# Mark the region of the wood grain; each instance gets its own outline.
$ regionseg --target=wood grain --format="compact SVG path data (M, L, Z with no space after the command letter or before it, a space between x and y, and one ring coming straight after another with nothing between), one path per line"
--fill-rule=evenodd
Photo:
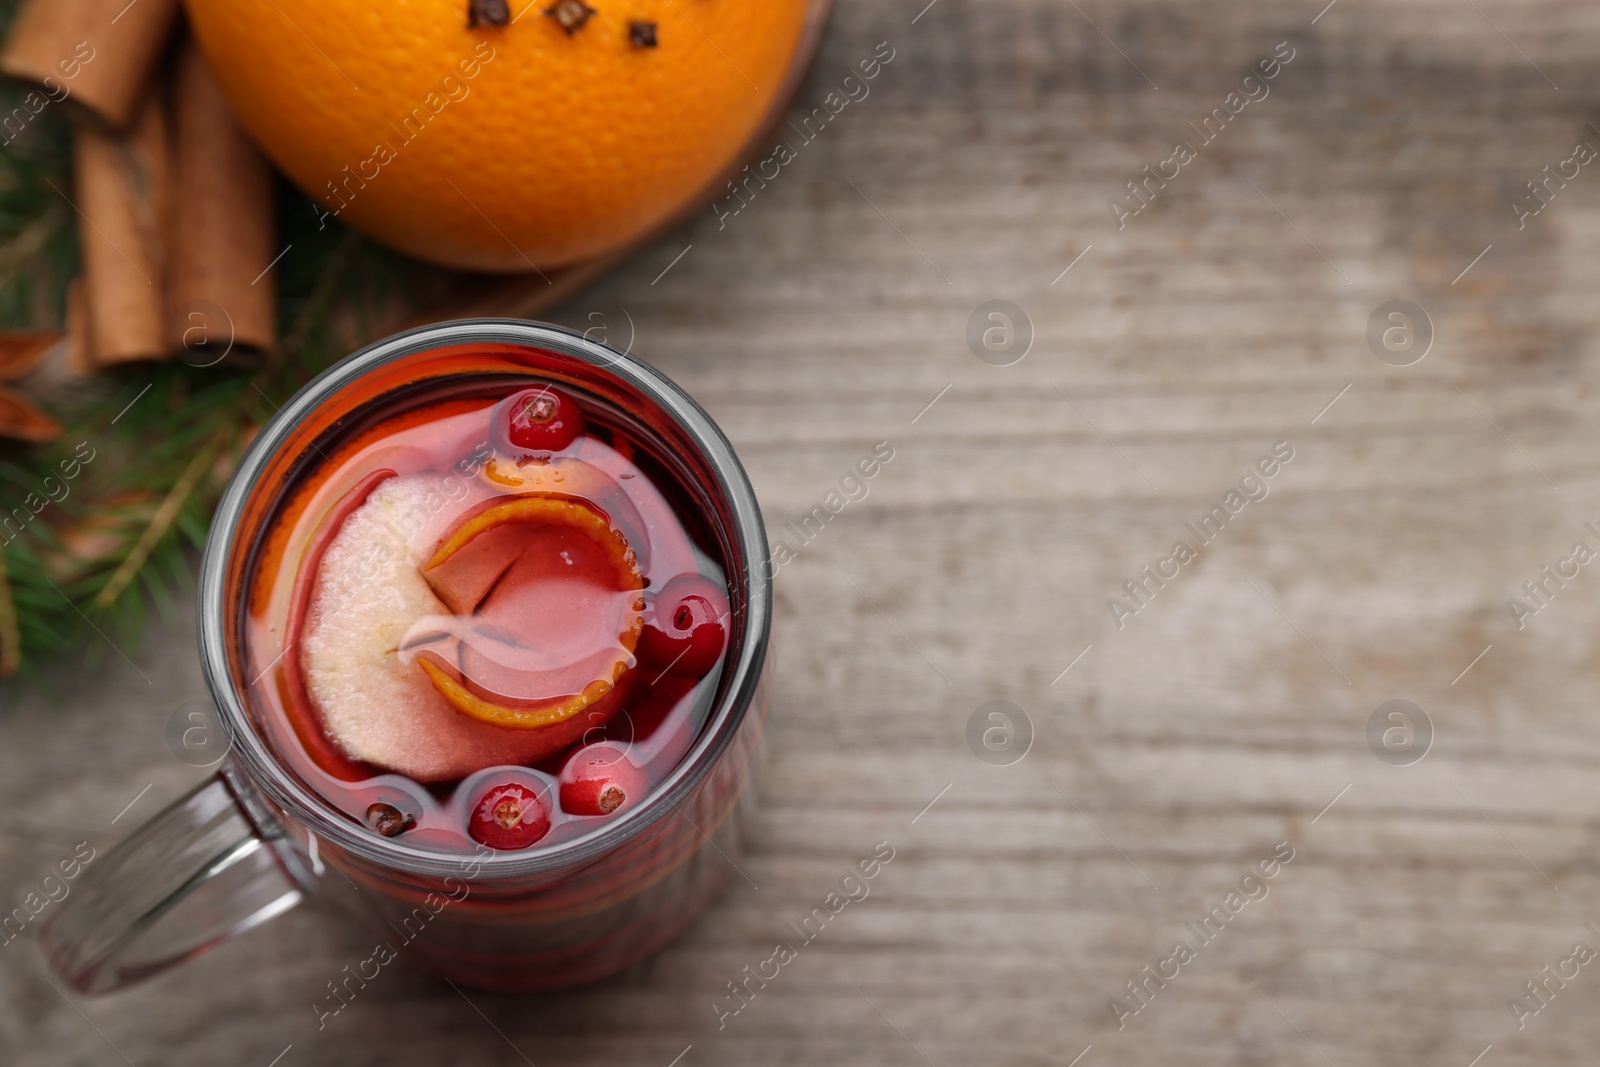
M1600 924L1600 723L1594 713L1600 574L1585 568L1519 631L1505 601L1600 523L1599 257L1600 173L1586 167L1519 231L1509 204L1516 191L1598 132L1600 14L1568 0L1307 4L900 0L840 7L800 108L808 110L883 40L897 51L882 75L735 218L706 214L558 310L560 322L605 329L681 381L722 422L751 471L773 532L815 507L874 442L890 441L896 458L778 574L778 679L768 766L741 866L746 874L680 943L608 987L534 999L461 994L395 968L319 1034L310 1004L340 967L371 950L322 914L305 908L139 990L69 1006L24 941L0 949L0 1060L34 1064L341 1064L1008 1064L1138 1064L1420 1064L1485 1066L1592 1063L1600 1034L1600 973L1587 966L1520 1030L1506 1002ZM62 674L56 703L32 698L0 720L0 900L16 901L79 839L110 842L198 777L165 750L165 715L202 691L186 616L130 662L104 647L100 669ZM1280 439L1296 453L1251 505L1120 630L1105 604ZM870 888L720 1032L711 1004L880 839L897 853ZM1106 204L1286 39L1296 58L1148 207L1119 231ZM1270 886L1120 1031L1107 1004L1284 840L1297 851ZM1437 336L1421 363L1395 369L1367 350L1367 317L1391 298L1423 305ZM969 315L988 299L1013 300L1032 318L1033 349L1007 368L980 363L964 340ZM964 740L970 714L992 698L1017 702L1032 720L1033 747L1014 767L982 764ZM1368 717L1394 697L1422 705L1436 734L1421 763L1390 767L1367 747Z

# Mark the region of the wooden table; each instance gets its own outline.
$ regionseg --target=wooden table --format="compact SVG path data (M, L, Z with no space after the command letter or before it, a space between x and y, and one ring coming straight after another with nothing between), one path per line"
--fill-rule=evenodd
M610 986L542 997L463 996L394 968L319 1034L312 1006L328 979L370 947L308 907L130 993L67 1002L24 940L0 948L0 1062L24 1064L438 1065L1031 1064L1593 1064L1600 1039L1600 965L1581 966L1536 1015L1508 1004L1582 942L1600 951L1600 786L1594 662L1600 647L1600 567L1582 567L1520 623L1506 602L1583 542L1600 550L1599 380L1600 168L1565 162L1580 141L1600 148L1600 18L1591 4L1468 0L1229 3L984 0L841 4L804 101L816 104L883 41L896 58L739 216L703 216L561 310L560 322L633 321L635 345L705 402L742 451L778 539L881 440L895 459L778 574L778 690L766 773L740 876L686 938ZM11 908L81 839L105 846L198 779L162 740L170 709L202 694L187 615L125 661L113 652L0 718L0 899ZM896 857L845 912L721 1031L712 1004L880 840ZM1420 304L1435 336L1419 363L1368 349L1368 318L1391 299ZM994 699L1025 708L1032 746L1010 767L966 740L974 710ZM968 318L987 300L1012 301L1032 320L1032 349L974 356ZM1368 743L1369 719L1394 698L1422 707L1434 733L1426 759ZM1163 166L1180 140L1195 152L1121 229L1108 200ZM1228 513L1228 491L1282 440L1294 451L1258 499ZM1234 115L1227 95L1285 40L1294 57ZM1512 202L1547 165L1571 175L1520 228ZM1107 607L1147 565L1174 573L1136 613ZM1186 528L1216 504L1230 521L1208 544ZM1295 858L1232 898L1281 841ZM1191 929L1217 906L1231 919L1209 944ZM1228 120L1208 144L1192 129L1216 107ZM1166 564L1183 538L1196 558ZM1181 938L1194 958L1167 964Z

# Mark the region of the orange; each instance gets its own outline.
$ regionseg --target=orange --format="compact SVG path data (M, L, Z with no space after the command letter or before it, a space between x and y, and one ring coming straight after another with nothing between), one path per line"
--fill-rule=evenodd
M802 44L809 0L588 0L594 13L570 32L548 11L577 0L510 0L508 24L468 26L469 6L493 8L492 0L186 0L193 32L242 123L276 165L334 217L418 258L458 268L510 272L543 271L611 252L646 234L712 191L784 99ZM656 47L633 43L634 22L655 23Z

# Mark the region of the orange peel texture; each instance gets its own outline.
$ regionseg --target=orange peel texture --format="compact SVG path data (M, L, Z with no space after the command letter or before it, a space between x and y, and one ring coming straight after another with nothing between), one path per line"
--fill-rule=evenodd
M619 591L636 593L631 609L624 613L623 624L615 636L619 646L602 669L577 692L548 700L514 703L491 699L476 691L434 654L420 654L416 662L439 694L457 711L476 721L512 729L526 730L553 727L606 700L628 668L643 625L643 578L635 554L624 536L600 513L577 500L553 494L531 494L499 499L471 512L444 535L422 570L427 579L476 539L492 531L514 526L562 526L580 533L599 547L610 565Z
M802 52L810 0L592 0L593 17L562 22L551 0L512 4L515 21L471 24L468 0L186 0L184 7L198 43L241 124L283 173L340 221L422 260L461 269L531 274L617 252L713 194L733 171L777 103ZM654 22L650 47L636 43L629 30L634 21Z

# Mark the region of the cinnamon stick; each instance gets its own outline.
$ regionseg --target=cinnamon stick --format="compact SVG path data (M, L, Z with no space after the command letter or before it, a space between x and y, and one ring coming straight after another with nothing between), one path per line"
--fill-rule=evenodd
M126 134L113 134L80 126L75 132L74 158L80 242L85 271L86 326L94 361L98 366L165 357L170 350L164 314L164 260L162 248L167 190L167 129L158 94L148 94Z
M276 343L275 280L269 266L277 253L273 183L267 162L238 124L193 38L187 36L178 47L173 84L174 156L172 169L175 186L167 243L171 253L167 320L173 346L189 348L193 364L221 358L229 349L267 351Z
M41 86L42 93L53 101L71 101L112 128L122 128L134 119L153 69L177 17L178 0L23 0L0 55L0 72Z

